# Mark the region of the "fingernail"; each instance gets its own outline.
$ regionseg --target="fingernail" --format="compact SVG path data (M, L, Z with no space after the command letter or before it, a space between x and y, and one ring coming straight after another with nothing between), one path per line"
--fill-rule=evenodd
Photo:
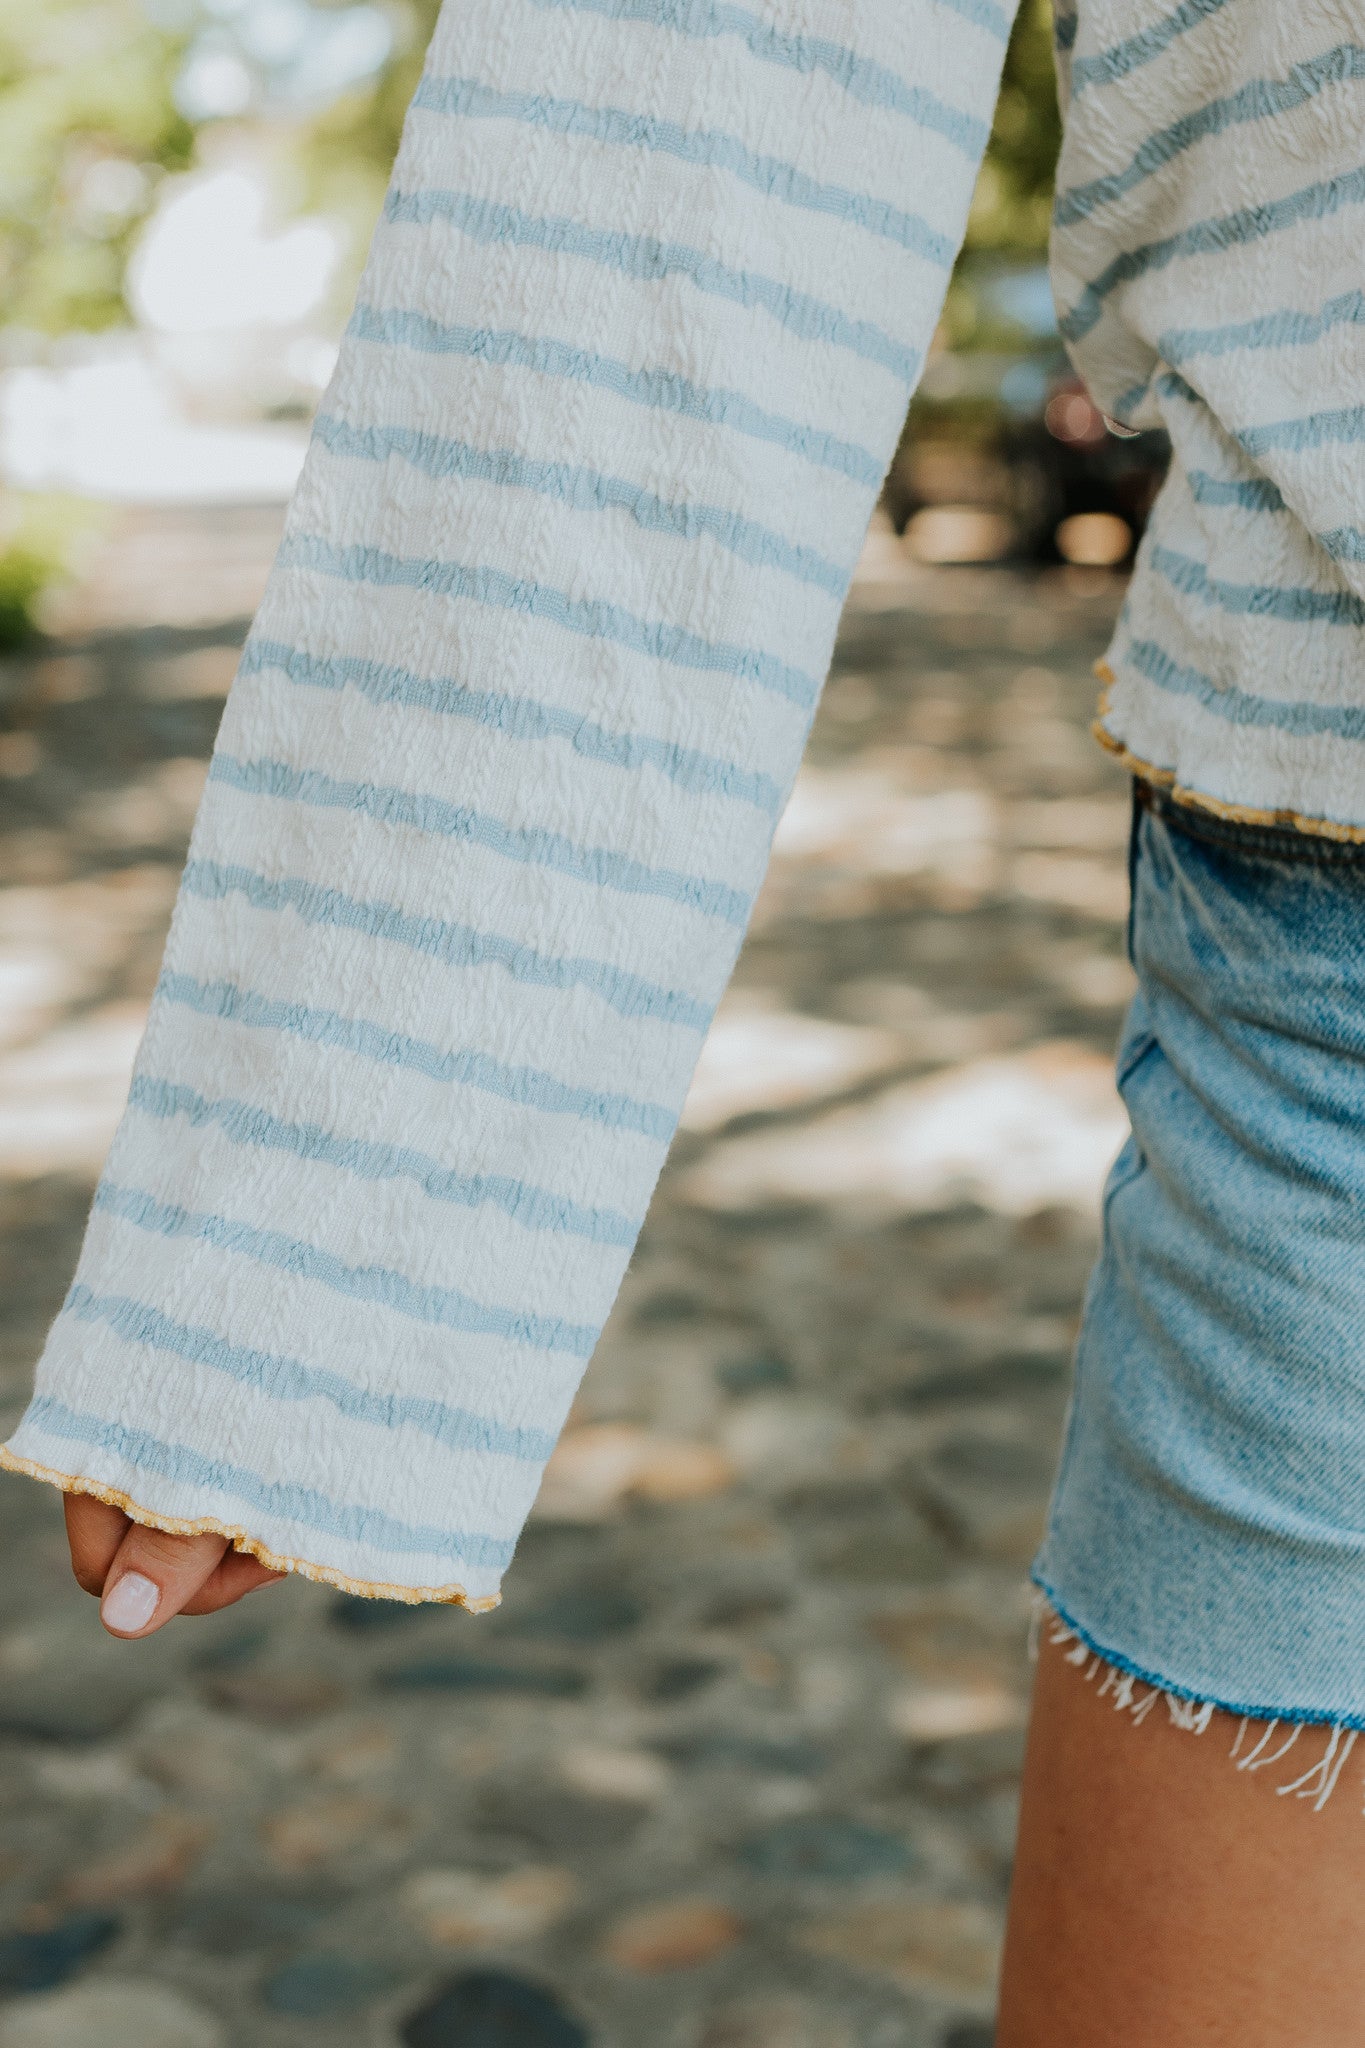
M123 1573L103 1597L100 1616L107 1626L120 1633L133 1634L144 1628L154 1616L161 1596L160 1588L151 1580L139 1572L130 1570Z

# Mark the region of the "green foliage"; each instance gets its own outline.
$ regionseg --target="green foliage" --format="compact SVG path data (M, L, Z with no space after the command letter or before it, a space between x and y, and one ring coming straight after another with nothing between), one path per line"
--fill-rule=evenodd
M171 91L184 40L152 25L138 0L0 0L0 322L43 332L101 328L125 318L121 280L132 237L149 209L158 175L189 163L194 132L174 107Z
M1016 260L1040 257L1046 248L1060 130L1054 75L1050 0L1023 0L1008 49L993 130L972 204L964 251L966 271L979 259ZM376 217L401 134L403 120L439 10L439 0L402 0L395 54L375 80L347 96L312 122L303 147L312 203L348 212L363 232Z
M390 0L389 10L395 22L394 52L374 79L347 94L312 120L305 134L301 154L308 203L350 219L358 263L378 215L400 140L405 115L419 78L442 0Z
M34 632L42 594L74 573L104 525L104 513L87 502L59 493L0 493L0 652L20 645Z
M992 133L973 200L965 247L970 256L988 252L1015 257L1041 256L1047 245L1055 169L1061 139L1052 50L1052 21L1049 0L1022 0L1005 62L1002 86Z
M1040 263L1046 255L1061 130L1056 94L1050 0L1022 0L1008 49L993 129L972 201L964 244L945 303L941 337L952 349L1015 351L1037 345L1035 340L1002 315L989 284L1003 272Z

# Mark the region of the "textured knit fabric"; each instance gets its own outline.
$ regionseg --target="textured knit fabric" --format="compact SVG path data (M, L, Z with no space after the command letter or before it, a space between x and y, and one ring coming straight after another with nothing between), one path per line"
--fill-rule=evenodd
M1184 0L1172 9L1128 0L1095 0L1059 23L1059 76L1066 130L1055 211L1054 284L1063 334L1098 405L1123 422L1168 429L1175 459L1144 542L1114 649L1100 736L1193 797L1255 820L1278 816L1346 837L1365 837L1365 300L1365 14L1358 0Z
M1010 18L988 0L448 0L409 122L364 284L219 739L129 1106L100 1186L81 1263L7 1459L172 1527L220 1527L271 1559L372 1592L491 1601L634 1242L712 1011L730 972L828 660L842 596L940 306L986 135ZM1100 0L1061 25L1068 118L1056 260L1064 327L1100 403L1119 417L1170 424L1178 457L1115 650L1108 736L1213 801L1365 826L1365 707L1349 676L1365 590L1351 366L1360 364L1361 66L1347 7L1260 0Z

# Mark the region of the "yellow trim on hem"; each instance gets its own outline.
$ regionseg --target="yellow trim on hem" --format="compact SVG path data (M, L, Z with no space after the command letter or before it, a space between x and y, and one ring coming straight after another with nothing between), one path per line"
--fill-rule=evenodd
M280 1556L246 1532L209 1517L188 1519L165 1515L133 1501L128 1495L86 1477L62 1473L12 1453L7 1445L0 1445L0 1467L52 1485L64 1492L91 1496L121 1510L138 1524L178 1535L216 1534L227 1538L235 1550L255 1556L269 1570L296 1574L362 1598L383 1599L410 1604L442 1604L462 1606L472 1613L486 1613L501 1605L501 1594L472 1597L458 1584L424 1589L353 1579L333 1568L302 1559Z
M1311 818L1287 808L1271 810L1228 803L1180 782L1175 771L1157 768L1136 755L1103 727L1109 709L1109 693L1117 680L1110 665L1104 660L1095 662L1093 672L1104 686L1091 732L1100 745L1136 777L1168 790L1175 800L1231 822L1266 827L1291 828L1309 837L1320 837L1344 843L1365 844L1365 827L1348 825L1328 819Z

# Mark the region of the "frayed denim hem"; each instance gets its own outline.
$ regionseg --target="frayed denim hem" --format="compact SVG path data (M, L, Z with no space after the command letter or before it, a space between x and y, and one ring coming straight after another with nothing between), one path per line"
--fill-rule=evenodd
M1064 1650L1066 1662L1081 1671L1088 1683L1098 1681L1098 1694L1138 1725L1164 1700L1171 1724L1194 1735L1206 1734L1218 1713L1237 1720L1238 1726L1229 1754L1239 1772L1255 1772L1280 1763L1307 1730L1318 1726L1327 1732L1326 1748L1319 1760L1297 1778L1276 1787L1277 1795L1313 1800L1313 1811L1321 1811L1331 1796L1365 1723L1365 1714L1334 1716L1317 1710L1259 1707L1202 1698L1187 1688L1169 1682L1101 1644L1069 1615L1050 1586L1036 1569L1030 1574L1036 1594L1029 1653L1035 1658L1044 1629L1049 1643ZM1250 1747L1244 1747L1253 1722L1266 1724ZM1286 1726L1290 1733L1275 1747L1275 1736Z

